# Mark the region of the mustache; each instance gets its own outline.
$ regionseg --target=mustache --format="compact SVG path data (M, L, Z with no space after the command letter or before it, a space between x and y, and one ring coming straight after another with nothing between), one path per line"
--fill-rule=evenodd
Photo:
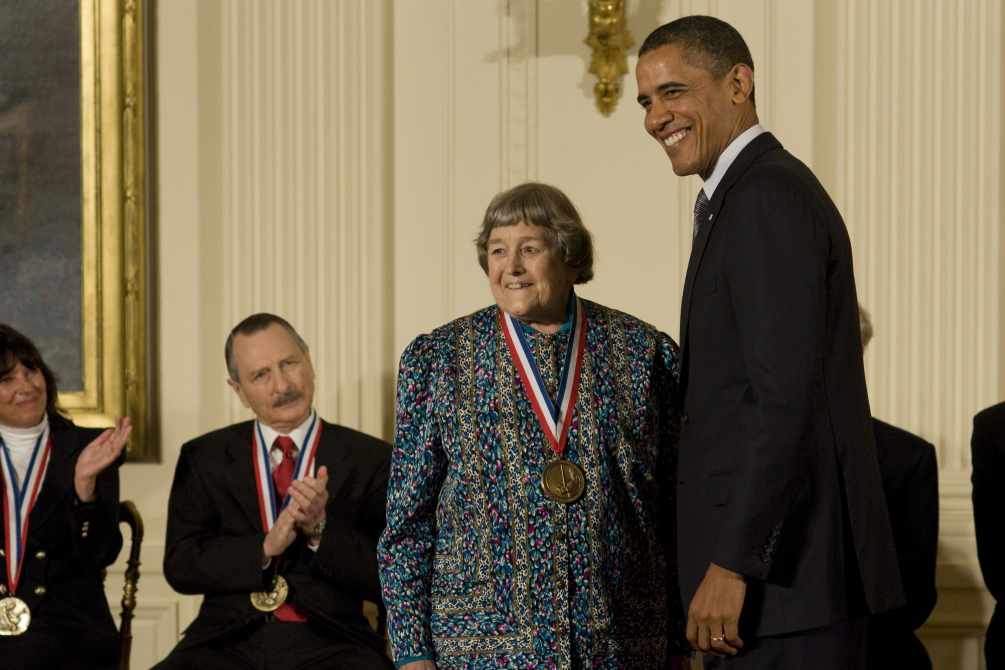
M275 408L303 397L303 391L290 391L279 396L273 401L272 406Z

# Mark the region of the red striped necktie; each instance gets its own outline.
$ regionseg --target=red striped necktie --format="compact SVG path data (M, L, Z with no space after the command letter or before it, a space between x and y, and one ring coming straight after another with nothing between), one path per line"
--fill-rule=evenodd
M273 472L273 481L276 491L277 514L281 510L283 502L286 496L292 481L296 466L296 461L293 454L294 444L293 440L287 436L278 436L273 445L273 449L281 449L283 453L283 459ZM274 616L281 621L298 622L306 622L308 618L307 614L300 608L292 603L286 602L273 612ZM277 571L279 566L277 561Z

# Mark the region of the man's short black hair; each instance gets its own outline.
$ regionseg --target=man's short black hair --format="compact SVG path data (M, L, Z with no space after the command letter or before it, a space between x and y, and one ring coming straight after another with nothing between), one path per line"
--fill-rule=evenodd
M282 326L293 338L302 351L307 352L307 345L291 325L281 317L267 313L258 313L250 316L241 321L231 332L227 339L225 346L225 359L229 375L233 381L240 383L237 367L232 358L233 342L237 334L249 336L266 329L275 324Z
M729 24L715 17L699 15L693 15L680 18L656 29L645 40L637 53L640 58L649 52L666 45L681 44L683 56L688 63L709 72L713 80L719 81L738 63L746 64L753 72L754 66L749 49L739 32ZM749 99L754 105L754 92L752 88Z
M58 404L57 376L44 361L38 349L28 337L6 324L0 324L0 377L4 376L11 372L19 363L29 370L41 372L46 385L46 410L51 423L58 423L66 419L61 415L62 410Z

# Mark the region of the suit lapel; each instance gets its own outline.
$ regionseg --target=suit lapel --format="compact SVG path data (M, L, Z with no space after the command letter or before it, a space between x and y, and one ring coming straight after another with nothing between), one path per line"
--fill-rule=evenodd
M336 432L337 426L322 420L322 430L316 456L317 466L326 465L328 473L328 480L327 489L330 495L334 495L339 491L348 475L350 468L344 467L341 463L349 458L351 453L348 447L338 436Z
M29 529L38 530L60 506L65 497L72 491L77 456L82 447L78 434L73 428L55 427L51 430L51 447L49 457L50 461L36 502L30 513L29 522Z
M713 194L696 238L694 239L683 290L681 305L680 333L682 361L687 361L688 327L694 281L712 230L717 222L719 213L726 195L756 158L769 150L783 147L770 133L766 132L753 139L737 156L726 172ZM687 364L681 370L681 401L686 389Z
M226 446L226 451L229 461L225 467L223 475L228 484L228 488L253 526L263 532L267 532L262 523L253 459L253 452L252 433L254 421L246 423L247 427L230 434L230 441Z

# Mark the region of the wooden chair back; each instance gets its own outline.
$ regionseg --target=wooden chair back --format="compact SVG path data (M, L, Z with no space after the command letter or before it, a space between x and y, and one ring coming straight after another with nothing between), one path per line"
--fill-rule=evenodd
M120 506L120 523L127 523L131 529L131 548L125 575L124 594L121 602L122 606L120 633L120 670L129 670L130 655L132 638L131 629L131 623L136 605L136 594L139 577L140 553L144 530L142 518L134 503L130 501L121 501Z

